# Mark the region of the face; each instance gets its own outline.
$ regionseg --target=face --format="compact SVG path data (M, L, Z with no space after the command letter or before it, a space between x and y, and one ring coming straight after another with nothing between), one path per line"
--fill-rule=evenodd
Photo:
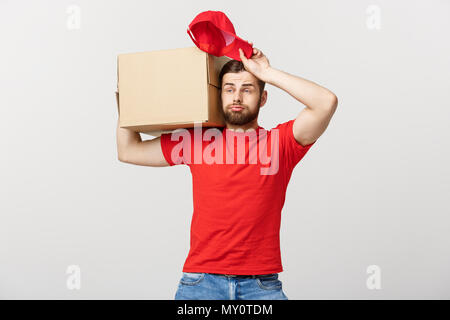
M243 71L238 73L227 73L223 76L221 97L222 103L222 110L225 121L229 124L238 126L242 126L248 124L257 119L259 113L259 109L265 104L267 93L265 90L260 97L260 93L257 78L247 71ZM242 107L242 109L236 110L231 109L233 105Z

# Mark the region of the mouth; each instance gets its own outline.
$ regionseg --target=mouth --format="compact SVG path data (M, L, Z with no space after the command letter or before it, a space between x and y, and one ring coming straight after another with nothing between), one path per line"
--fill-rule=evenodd
M232 111L240 111L244 109L242 106L238 105L233 105L230 107Z

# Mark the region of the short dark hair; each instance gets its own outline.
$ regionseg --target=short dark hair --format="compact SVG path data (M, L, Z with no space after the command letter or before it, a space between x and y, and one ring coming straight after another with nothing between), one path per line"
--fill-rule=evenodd
M223 76L227 73L238 73L244 71L246 71L242 61L234 60L230 60L223 66L219 75L219 80L220 90L222 90L222 84ZM259 86L260 96L261 96L264 90L265 84L265 82L257 78L258 86Z

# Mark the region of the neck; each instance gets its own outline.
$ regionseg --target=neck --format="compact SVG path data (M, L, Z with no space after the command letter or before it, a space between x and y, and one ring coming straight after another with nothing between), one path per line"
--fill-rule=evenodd
M241 126L237 125L233 125L228 123L227 122L225 128L229 130L236 131L237 129L244 131L252 130L257 130L259 125L258 124L257 119L255 119L255 120L247 124Z

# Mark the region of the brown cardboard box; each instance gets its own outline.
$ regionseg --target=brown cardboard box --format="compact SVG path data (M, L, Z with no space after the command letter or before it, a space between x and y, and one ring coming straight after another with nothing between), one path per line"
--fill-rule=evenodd
M221 102L219 89L218 76L223 65L231 59L225 56L219 57L206 53L195 46L184 48L143 52L119 54L117 64L118 79L116 97L120 114L119 121L120 127L155 136L180 128L191 128L196 123L200 123L205 127L221 127L225 125L223 117L220 112Z

